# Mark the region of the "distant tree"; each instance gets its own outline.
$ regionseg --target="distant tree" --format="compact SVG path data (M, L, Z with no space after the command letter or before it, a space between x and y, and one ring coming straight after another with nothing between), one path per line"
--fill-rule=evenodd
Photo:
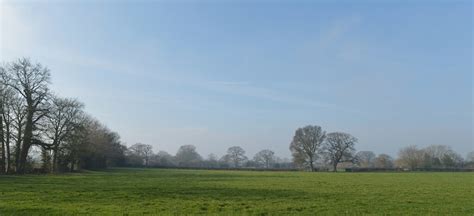
M393 159L392 157L386 154L379 154L375 159L375 167L380 168L392 168L394 164Z
M289 169L295 168L294 164L291 159L285 158L275 157L275 162L273 166L276 168Z
M202 157L197 153L196 148L195 146L191 145L184 145L179 148L179 149L175 157L176 161L177 162L179 166L186 166L184 167L191 166L199 166L201 161L202 161Z
M423 153L423 159L422 166L426 168L436 167L437 168L459 167L462 165L463 161L462 157L451 149L449 146L441 145L431 145L421 150Z
M209 154L207 158L204 162L204 165L205 167L216 168L219 166L219 161L217 155L210 153L212 154Z
M259 164L255 161L251 159L248 159L244 161L241 166L244 167L251 168L255 168L260 167L260 164Z
M328 161L332 164L334 173L337 171L337 166L340 162L352 160L355 149L354 147L358 140L351 135L347 133L338 132L335 132L327 134L327 138L324 144L323 151Z
M129 150L142 159L142 164L146 165L144 166L147 167L148 167L150 158L152 156L153 152L153 148L151 145L139 143L136 143L129 148Z
M312 126L310 125L305 127L297 129L290 145L290 151L292 152L293 160L295 163L301 166L308 166L314 172L314 163L317 157L316 153L317 153L321 145L324 141L326 137L326 132L322 130L320 126Z
M412 170L416 170L415 169L420 167L423 161L424 152L414 145L412 145L401 149L398 154L398 160L400 164L402 167L406 167Z
M225 168L227 168L231 166L232 164L232 162L230 158L230 155L226 154L224 155L219 159L219 163L220 167Z
M245 150L242 148L238 146L232 146L234 147L230 147L227 151L227 155L226 155L228 159L232 164L235 167L239 167L241 166L243 162L247 160L247 158L245 155Z
M127 148L126 152L125 150L126 162L127 166L138 167L145 165L144 164L144 160L142 156L137 153L133 150L129 148ZM151 165L152 162L150 162ZM151 159L149 160L151 161Z
M446 152L450 150L449 147L442 145L432 145L420 150L423 154L422 160L422 164L419 166L422 166L426 168L438 167L439 168L443 166L442 163L442 159L446 153Z
M217 163L218 159L218 156L215 154L212 153L208 155L207 160L210 161L216 161Z
M174 157L170 154L165 151L159 151L156 155L158 159L158 164L159 166L170 167L175 166L176 164Z
M254 157L254 161L265 168L270 168L273 163L274 163L275 159L275 155L273 151L266 149L264 150L262 150L255 155Z
M446 168L451 168L462 167L464 162L464 161L461 155L460 155L451 149L448 151L444 154L442 159L441 159L443 167Z
M374 167L375 163L376 156L374 152L370 151L359 151L355 156L355 157L357 163L360 167L367 168Z
M465 160L467 166L470 167L474 167L474 151L470 151L472 152L467 153Z
M466 154L466 161L469 162L474 162L474 151L472 151Z

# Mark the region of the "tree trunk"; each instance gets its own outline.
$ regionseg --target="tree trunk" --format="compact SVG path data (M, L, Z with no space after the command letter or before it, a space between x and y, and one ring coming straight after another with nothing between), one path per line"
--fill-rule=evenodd
M20 155L21 150L22 136L22 127L20 124L18 130L16 145L15 150L15 169L17 173L19 171Z
M314 172L314 167L313 160L314 159L310 158L310 162L309 160L311 172Z
M333 172L337 172L337 166L338 162L334 162L333 165Z
M10 143L11 134L10 131L10 121L6 126L6 160L7 164L6 171L8 174L11 170L11 160Z
M29 150L31 146L32 139L33 133L33 113L32 108L29 108L28 110L25 127L22 146L20 154L19 162L18 173L21 174L25 173L27 158Z
M52 164L52 168L51 172L55 172L59 171L57 169L57 164L58 152L59 144L58 146L57 141L54 141L53 144L53 155Z
M4 116L0 115L0 150L1 151L0 158L0 174L4 173L5 171L5 141L4 136L3 121L3 117Z
M28 155L29 146L26 146L24 143L20 153L19 164L18 170L18 174L24 174L26 170L27 157Z
M70 172L73 172L74 170L75 161L73 158L71 161Z
M57 169L57 153L58 151L56 147L54 150L53 148L53 152L52 167L51 172L55 172L59 171Z

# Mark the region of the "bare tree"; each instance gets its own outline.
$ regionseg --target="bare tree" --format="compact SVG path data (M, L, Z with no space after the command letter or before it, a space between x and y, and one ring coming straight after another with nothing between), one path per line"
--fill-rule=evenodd
M5 93L4 92L3 83L0 87L0 132L0 174L3 174L5 171L5 148L4 129L4 119L4 109L5 105L4 98Z
M375 163L376 156L374 152L370 151L359 151L355 156L356 161L359 166L362 167L367 168L374 167Z
M474 151L470 151L472 152L467 153L465 160L466 164L466 166L470 167L474 167Z
M25 100L27 113L26 111L25 127L23 135L23 139L17 171L20 173L24 173L28 153L33 143L34 139L33 132L36 128L37 122L47 114L42 106L49 94L49 90L48 86L50 81L50 73L48 68L44 67L40 64L32 64L29 59L23 58L15 62L8 64L5 70L6 76L8 77L8 81L6 84L16 91Z
M334 172L337 172L337 166L340 162L352 160L354 150L356 149L354 147L358 140L350 134L341 132L328 133L326 141L323 148L324 153L326 156L328 161L332 164Z
M275 155L273 151L266 149L264 150L262 150L255 155L254 158L255 162L259 164L263 165L264 168L270 168L272 164L275 160Z
M326 137L326 132L322 130L321 126L312 126L310 125L305 127L297 129L290 145L290 149L292 153L294 162L300 165L307 165L314 172L314 163L317 157L317 153L321 145L324 141Z
M140 157L142 160L142 164L143 162L145 166L148 167L149 163L149 160L153 153L152 149L154 148L152 146L147 144L138 143L133 145L129 148L135 155L136 155Z
M240 167L243 162L247 160L247 158L245 155L245 150L239 146L234 146L227 149L227 157L230 161L234 167Z
M375 167L380 168L392 168L393 166L393 158L390 156L386 154L379 154L375 159Z
M466 161L469 162L474 162L474 151L470 151L472 152L467 153L466 157Z
M442 145L431 145L421 150L423 153L423 157L422 166L426 168L437 167L442 167L442 160L444 156L450 149L449 147Z
M441 145L431 145L421 150L423 151L423 167L428 168L434 167L439 168L456 167L461 165L463 161L462 157L451 149L449 146Z
M451 149L444 154L442 159L441 160L442 164L444 168L449 168L462 167L464 162L464 161L461 155L460 155Z
M14 157L15 171L18 172L18 168L20 163L20 157L21 149L23 138L23 133L25 126L26 112L27 114L26 106L24 100L20 97L16 95L12 101L13 122L12 126L13 130L12 134L14 142Z
M51 105L49 114L45 120L45 126L44 131L46 136L50 141L49 145L45 146L52 150L52 171L57 172L58 157L60 150L60 148L64 140L66 140L68 136L72 134L74 130L80 126L81 117L83 113L83 109L84 105L78 101L74 99L62 98L57 97L53 97L51 101Z
M401 149L398 154L398 161L400 166L409 168L412 170L416 169L416 168L420 167L423 161L423 151L419 149L418 150L418 146L412 145Z
M10 172L12 167L11 149L10 147L12 143L15 139L14 133L16 118L17 120L16 116L21 117L25 115L17 115L16 108L17 110L17 104L21 104L21 99L15 93L14 89L7 85L11 81L6 70L6 66L0 66L0 141L1 145L0 146L1 158L0 165L1 169L0 172ZM24 113L25 109L24 107L19 107Z
M4 158L2 161L4 166L2 170L7 173L11 171L11 162L12 164L11 155L11 151L10 147L12 139L13 128L13 117L14 119L13 111L15 100L16 99L14 93L11 88L4 87L1 91L0 97L0 127L4 128L0 133L3 151L2 152Z
M4 67L0 67L0 174L5 173L6 169L6 146L8 146L8 141L6 141L5 137L8 132L6 128L6 121L5 117L8 110L7 105L8 95L7 80L6 71Z

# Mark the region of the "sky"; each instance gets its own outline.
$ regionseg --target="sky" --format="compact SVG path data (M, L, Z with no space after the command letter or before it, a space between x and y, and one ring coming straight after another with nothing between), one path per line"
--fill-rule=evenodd
M433 144L448 145L463 155L474 150L473 97L473 3L469 1L307 1L300 0L215 1L124 1L99 0L47 1L16 1L2 0L0 4L0 62L9 62L21 57L27 57L48 67L52 75L52 90L59 95L78 99L85 103L86 111L117 132L128 146L138 142L154 145L154 152L162 150L174 154L181 145L195 145L202 156L212 153L222 156L230 146L242 146L250 158L261 149L271 149L280 157L290 158L289 145L296 129L308 125L318 125L328 132L347 132L358 138L356 150L370 150L395 156L400 148L410 145L422 147Z

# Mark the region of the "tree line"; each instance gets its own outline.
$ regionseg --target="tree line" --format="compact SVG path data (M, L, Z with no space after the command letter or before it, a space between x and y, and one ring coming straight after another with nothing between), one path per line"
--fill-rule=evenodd
M154 153L152 145L137 143L126 150L126 165L134 167L170 167L203 168L238 168L261 169L296 169L314 171L335 171L346 168L363 168L367 170L380 169L386 170L399 169L413 170L422 169L474 168L474 152L469 153L465 159L448 146L442 145L432 145L425 148L419 148L415 146L403 147L398 154L398 158L394 158L387 154L376 155L373 151L356 151L355 146L359 139L347 133L341 132L326 133L320 126L308 126L297 129L290 145L290 150L292 154L292 160L278 158L273 151L268 149L261 150L252 157L248 157L243 147L235 146L229 147L226 154L219 158L216 154L211 154L205 159L196 151L196 147L192 145L182 145L174 156L164 151Z
M277 157L273 151L268 149L261 150L251 158L246 156L246 152L242 147L236 146L229 147L225 155L219 157L215 154L210 154L205 158L198 153L194 145L182 145L174 156L165 151L153 152L153 147L148 144L136 143L126 150L126 166L135 167L175 167L198 168L236 168L251 168L274 169L294 169L293 163L289 159Z
M446 145L434 145L423 148L412 146L405 147L400 150L397 159L385 154L376 155L373 151L356 151L357 138L346 132L326 132L319 126L311 125L297 129L289 147L293 159L280 158L270 149L261 150L252 157L248 157L245 150L238 146L229 147L225 155L219 157L212 153L205 158L201 156L193 145L182 145L174 156L164 151L154 152L152 145L138 143L128 147L120 141L120 136L85 112L83 103L73 98L61 97L50 90L51 76L48 68L38 63L32 63L28 58L22 58L15 61L6 63L0 66L0 174L11 173L21 174L31 172L64 172L85 169L102 169L111 166L150 167L222 168L299 169L313 171L319 170L336 171L342 168L375 168L388 169L399 168L411 170L421 169L474 168L474 152L468 153L466 159Z

